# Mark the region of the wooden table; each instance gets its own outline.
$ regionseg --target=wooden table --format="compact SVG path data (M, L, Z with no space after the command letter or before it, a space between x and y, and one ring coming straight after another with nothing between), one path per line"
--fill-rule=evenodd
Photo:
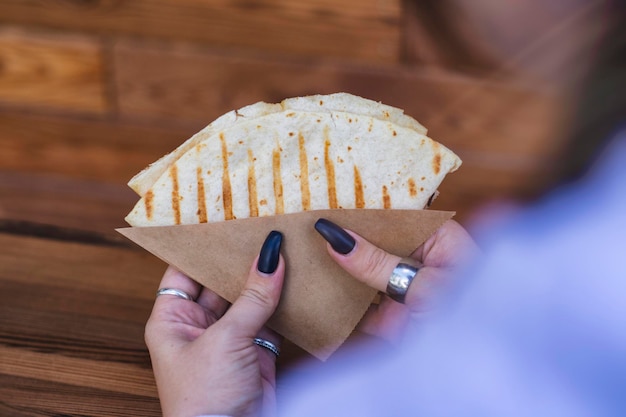
M0 220L0 397L0 416L159 416L160 409L149 356L143 338L144 326L152 307L155 292L165 267L163 263L148 253L119 237L27 222ZM287 342L278 369L285 369L291 361L302 357L303 353Z
M3 221L0 228L0 342L0 415L13 416L54 415L80 415L103 416L119 415L150 416L159 415L160 409L147 350L143 341L144 324L151 310L154 293L164 266L160 261L122 241L85 233L73 233L65 229L20 222Z

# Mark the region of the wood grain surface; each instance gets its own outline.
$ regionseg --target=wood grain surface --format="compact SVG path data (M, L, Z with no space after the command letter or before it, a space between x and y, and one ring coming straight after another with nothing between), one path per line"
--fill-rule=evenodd
M141 169L173 149L203 126L199 123L178 127L160 126L94 118L61 117L56 115L36 114L14 111L0 111L0 141L3 147L0 157L0 166L5 171L36 173L47 173L70 178L94 180L111 183L124 184Z
M128 247L120 247L103 240L86 243L78 243L52 236L24 236L3 232L7 225L0 225L0 310L0 358L0 414L10 416L57 415L87 415L100 416L123 415L156 416L160 412L148 355L143 340L143 327L151 308L151 300L165 266L141 251Z
M47 107L58 108L83 113L104 113L108 108L103 81L104 75L104 65L100 45L92 39L79 36L47 36L10 29L3 30L0 26L0 102L9 102L22 106Z
M401 0L348 0L344 1L288 0L258 0L248 1L200 0L68 1L34 1L6 0L0 3L0 21L12 22L100 34L118 34L194 41L226 48L257 49L276 54L294 54L301 57L314 56L388 64L400 62Z
M124 219L125 215L134 204L135 194L125 186L49 175L16 173L0 171L0 219L27 221L102 233L110 236L115 235L114 228L125 226Z

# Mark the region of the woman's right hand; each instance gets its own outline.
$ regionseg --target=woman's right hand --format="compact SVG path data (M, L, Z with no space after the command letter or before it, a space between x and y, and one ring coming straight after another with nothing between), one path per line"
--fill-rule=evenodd
M379 305L372 305L359 325L359 330L370 335L381 337L393 342L399 340L411 318L415 319L423 311L432 292L448 282L467 261L478 253L478 247L464 228L453 220L449 220L423 244L410 255L420 267L405 296L404 304L395 301L387 295L382 295ZM380 249L352 231L343 229L339 226L325 219L320 219L315 226L318 231L329 243L327 248L331 258L355 278L383 293L386 291L388 282L392 272L402 258Z

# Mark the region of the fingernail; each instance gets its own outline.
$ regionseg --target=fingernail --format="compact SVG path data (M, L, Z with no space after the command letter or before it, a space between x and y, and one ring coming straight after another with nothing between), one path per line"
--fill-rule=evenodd
M350 235L343 229L337 225L326 219L320 218L315 224L315 228L329 243L335 252L345 255L352 251L356 243L353 237Z
M271 274L275 271L278 265L283 235L277 231L271 231L267 237L261 249L257 266L257 270L262 273Z

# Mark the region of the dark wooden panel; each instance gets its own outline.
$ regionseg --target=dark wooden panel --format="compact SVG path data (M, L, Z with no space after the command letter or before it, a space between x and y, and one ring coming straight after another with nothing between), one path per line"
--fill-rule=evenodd
M142 168L173 149L202 127L203 123L197 122L181 127L154 126L120 122L119 120L74 118L70 117L57 117L6 111L0 113L0 143L2 147L0 154L0 169L15 171L37 173L47 173L81 179L95 180L107 183L124 184Z
M136 196L129 188L121 184L110 184L45 175L28 174L0 171L0 219L26 220L34 222L92 231L117 236L114 228L127 226L123 219L135 204Z
M59 240L53 237L30 237L0 232L0 304L2 308L0 320L0 395L3 399L0 414L13 416L28 415L130 415L159 416L159 406L148 353L143 340L143 329L151 308L157 286L165 265L145 252L131 247L116 247L106 243L90 244Z
M15 106L26 106L67 110L83 113L105 113L109 108L106 97L104 67L101 48L98 42L90 38L71 36L53 36L28 33L12 29L4 29L0 28L0 101Z
M165 270L165 264L145 251L135 247L129 243L127 247L115 247L102 243L89 244L63 240L53 237L39 237L23 236L12 233L0 232L0 239L3 249L0 253L1 266L0 275L7 286L13 283L20 283L26 286L47 286L52 288L69 290L74 296L85 291L88 297L92 290L108 301L107 308L112 310L129 301L128 297L141 304L133 307L127 306L127 313L117 312L105 313L108 318L123 320L134 311L143 318L132 320L136 323L145 319L146 305L151 305L160 277ZM46 302L53 310L69 314L74 313L73 307L84 309L90 307L80 300L75 300L73 305L59 305L54 302L54 297L47 297L43 290L35 293L41 297L38 302ZM8 305L13 298L7 293L4 305ZM122 297L118 302L113 300Z
M111 35L119 34L148 36L199 41L219 47L252 49L303 56L335 57L344 60L385 63L397 63L400 57L401 15L400 0L324 1L255 0L251 1L196 0L72 1L38 1L6 0L0 3L0 21L15 23L42 25L67 30L78 30Z
M3 400L0 404L0 415L14 417L53 416L91 416L95 417L124 416L159 417L161 413L158 399L154 397L119 393L97 388L76 386L68 383L47 381L31 378L0 374L0 396ZM41 359L54 360L54 357L45 357Z

